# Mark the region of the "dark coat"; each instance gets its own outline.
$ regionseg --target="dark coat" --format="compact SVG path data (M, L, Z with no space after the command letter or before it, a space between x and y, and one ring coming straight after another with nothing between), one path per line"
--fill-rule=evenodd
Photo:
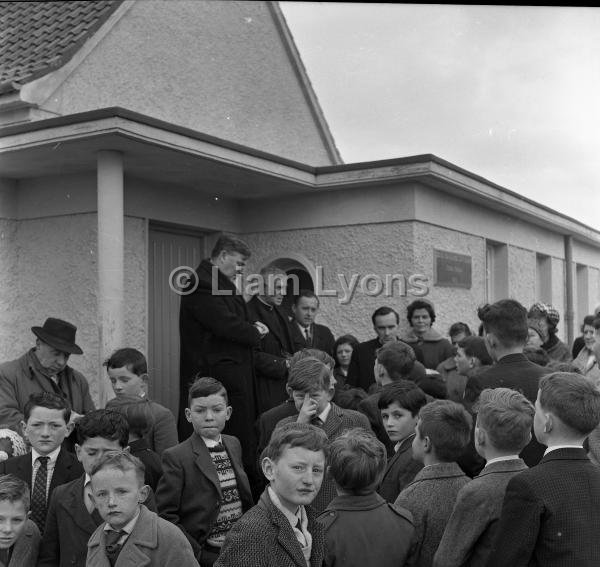
M180 317L179 321L181 350L180 359L180 405L179 428L180 438L187 438L192 432L192 428L185 418L184 410L187 405L189 384L197 372L201 372L222 382L227 391L233 412L224 432L238 437L246 459L255 453L253 426L257 416L255 408L253 349L259 346L260 334L249 319L246 303L231 281L215 268L218 290L213 290L212 274L213 266L209 260L203 260L196 270L196 281L190 285L198 284L194 292L181 297Z
M434 329L430 328L422 337L417 337L412 331L402 338L402 340L412 346L418 361L422 363L426 368L435 370L440 363L450 357L454 355L454 350L450 342Z
M289 327L288 319L278 307L274 306L270 308L255 296L247 304L249 316L252 321L262 321L269 329L269 333L262 338L259 345L254 354L255 384L257 411L260 414L276 406L286 400L287 396L286 389L286 383L288 372L286 360L294 352L294 348ZM271 324L274 319L278 324Z
M528 468L521 459L494 462L485 467L480 474L460 490L453 510L434 558L434 567L483 567L489 557L508 482L516 474Z
M259 459L262 452L269 442L273 431L279 422L283 419L291 416L295 416L299 413L292 399L287 399L286 401L260 415L256 425L258 438L257 457Z
M380 567L401 567L405 565L415 547L415 530L410 512L388 503L375 493L360 496L350 495L340 495L333 499L326 509L317 519L324 526L326 551L324 565L328 567L362 567L369 565Z
M600 487L600 473L597 467L590 462L583 449L567 448L555 450L546 455L536 467L522 472L512 477L508 484L495 539L487 567L597 567L600 563Z
M141 460L145 468L145 484L149 485L155 492L162 474L162 469L161 460L157 453L150 449L147 439L144 438L129 442L129 449L131 454Z
M273 504L266 490L257 504L238 521L230 531L214 567L306 567L306 561L289 521L279 509ZM311 567L319 567L323 565L324 549L324 539L323 528L316 520L314 511L307 505L308 530L312 537Z
M412 455L412 443L416 434L412 434L401 442L399 448L388 460L386 469L378 490L379 495L388 502L394 503L402 490L413 481L416 475L423 467L423 463L414 459Z
M8 565L6 565L0 560L0 567L36 567L38 554L41 538L40 533L36 524L32 520L28 519L22 532L14 544Z
M398 497L395 504L409 510L412 514L417 534L418 546L415 564L419 567L431 567L434 556L455 503L459 490L468 483L470 479L464 475L462 471L456 463L439 463L424 468L418 473L412 483L403 490Z
M495 364L473 377L469 378L467 389L472 392L480 392L486 388L496 388L500 387L509 388L519 391L530 401L534 404L537 397L539 380L543 376L548 374L548 370L528 360L523 353L505 355ZM545 450L544 446L538 443L532 431L532 438L530 442L523 450L520 455L529 467L535 466L540 460Z
M331 331L327 326L315 323L313 323L311 327L312 335L312 345L307 344L306 339L301 332L298 325L294 320L290 324L290 330L293 343L294 353L306 348L312 348L324 351L331 356L334 356L333 349L335 339Z
M221 488L216 469L206 445L200 436L194 433L187 440L164 452L162 457L163 475L159 482L156 498L160 516L178 526L186 536L191 545L195 555L198 556L218 516L222 497ZM253 504L248 478L243 468L241 448L238 439L227 435L222 435L222 441L227 451L235 473L238 491L242 502L243 511L247 511Z
M378 404L381 392L376 392L360 402L357 409L366 416L369 421L371 428L377 437L386 447L388 456L391 457L394 453L395 443L391 441L385 429ZM387 385L382 388L385 389Z

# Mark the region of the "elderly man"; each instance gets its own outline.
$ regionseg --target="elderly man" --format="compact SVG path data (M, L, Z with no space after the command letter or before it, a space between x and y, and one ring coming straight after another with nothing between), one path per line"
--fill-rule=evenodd
M56 318L48 318L42 327L35 326L30 329L37 338L36 345L18 359L0 364L0 427L7 427L18 432L23 418L23 409L31 394L45 391L57 394L68 401L72 409L72 422L83 414L95 409L89 391L88 383L84 376L66 364L71 354L82 354L82 350L75 342L77 328L70 323Z

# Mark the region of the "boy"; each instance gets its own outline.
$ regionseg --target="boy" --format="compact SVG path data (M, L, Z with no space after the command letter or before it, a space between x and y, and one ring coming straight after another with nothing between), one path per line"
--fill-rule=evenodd
M427 398L423 391L412 382L405 380L401 380L388 386L381 392L378 402L378 406L386 433L389 438L394 445L394 453L388 462L378 490L379 495L388 502L393 503L404 488L413 480L415 476L423 467L423 462L413 459L412 446L415 435L415 429L420 409L427 404Z
M107 409L113 409L122 404L138 403L149 408L153 417L153 422L151 430L147 435L150 449L154 451L160 456L165 449L175 446L178 442L178 438L175 418L169 409L147 398L148 376L147 362L145 356L138 350L131 348L123 348L114 352L108 360L104 363L116 398L108 402Z
M12 474L0 475L0 567L35 567L40 543L40 533L34 522L28 519L28 513L30 501L29 488L25 482Z
M347 429L359 427L371 432L368 420L364 415L356 411L341 408L330 401L334 394L334 388L331 384L331 370L324 364L315 358L308 357L297 362L290 370L287 387L288 393L294 400L298 415L289 417L280 421L277 427L289 423L296 422L306 424L310 423L322 428L331 442ZM327 477L322 482L321 489L314 501L313 506L316 511L321 512L336 495L334 482Z
M415 564L421 567L431 567L434 556L455 503L458 492L470 479L464 474L455 461L459 457L469 441L472 419L469 413L459 404L446 400L436 400L426 405L420 410L412 446L414 458L423 462L424 467L415 478L398 496L395 504L407 508L413 515L417 534L418 544Z
M318 567L322 565L324 553L323 529L316 520L315 514L309 505L319 491L324 474L327 445L327 436L323 430L312 425L293 422L277 428L273 433L269 445L265 448L261 464L263 473L269 482L258 503L238 521L229 533L215 567Z
M147 509L143 504L148 495L149 487L144 484L144 466L141 461L127 452L119 452L106 454L92 469L91 478L93 497L99 512L106 523L98 527L89 540L86 567L104 567L108 565L119 567L135 567L142 565L153 567L191 567L198 566L189 543L178 528Z
M50 496L56 487L79 477L83 471L81 465L73 455L61 446L64 440L71 432L73 426L70 422L71 410L67 401L59 395L47 392L33 393L24 407L24 420L21 424L24 436L31 444L31 453L10 459L0 464L0 474L11 473L27 483L31 488L31 518L36 524L41 533L43 533L47 512L47 506Z
M202 566L211 566L217 558L226 535L232 526L253 503L248 478L243 468L241 446L237 438L221 433L232 412L226 391L221 382L209 377L203 377L195 380L189 390L186 417L193 427L194 432L187 440L164 452L162 460L163 472L157 491L157 499L160 516L179 527L187 537L197 558Z
M434 559L434 567L453 567L485 565L489 556L507 485L512 476L528 468L518 456L521 450L529 443L534 414L534 409L531 403L517 391L505 388L483 390L474 409L477 413L474 439L477 452L486 460L486 465L480 474L459 491L457 500Z
M84 567L87 553L87 543L91 535L102 522L91 496L91 472L94 466L105 453L119 451L127 447L129 434L126 418L117 412L108 410L96 410L81 417L75 428L77 442L75 446L77 458L82 465L84 472L79 478L56 488L50 500L45 529L40 550L38 567ZM147 506L155 511L155 503L151 494Z
M361 567L374 564L378 567L402 567L408 560L415 543L415 531L410 512L387 503L375 491L385 469L387 457L385 447L373 434L360 429L351 429L330 443L328 473L333 477L338 494L318 518L325 530L325 546L326 552L324 564L329 567Z
M594 567L600 565L600 540L597 535L600 524L600 474L596 466L591 463L583 448L583 441L600 422L600 392L580 374L557 372L541 378L535 406L534 432L539 442L548 448L539 464L512 477L508 484L493 546L487 566L493 567L509 565L513 567L530 566L557 567L561 566Z

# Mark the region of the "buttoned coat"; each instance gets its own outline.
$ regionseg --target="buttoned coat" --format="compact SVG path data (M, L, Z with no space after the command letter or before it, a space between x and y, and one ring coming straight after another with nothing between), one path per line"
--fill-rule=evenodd
M114 567L198 567L198 563L194 556L191 546L179 528L150 511L142 505L138 519L133 530L123 545ZM88 543L86 567L111 567L105 551L106 539L104 528L105 524L101 524L92 535Z
M13 550L8 565L6 565L0 560L0 567L36 567L38 554L41 538L40 533L36 524L32 520L28 519L22 533L14 544Z
M301 547L286 516L273 504L266 489L261 496L259 502L234 525L227 536L219 557L213 567L308 567ZM323 527L316 521L315 512L307 505L306 510L308 522L307 528L312 537L312 545L310 567L319 567L323 564L324 550L324 540Z
M537 466L513 476L508 484L493 546L487 567L596 567L600 564L600 488L600 471L588 458L584 450L576 448L565 448L552 451L545 456Z
M222 499L221 487L215 466L205 443L200 436L194 433L186 440L163 453L162 460L163 473L157 488L156 498L160 516L178 526L190 542L195 556L199 554L218 516ZM239 441L234 437L222 434L222 442L228 453L235 475L243 511L247 511L253 504L248 478L242 466L242 455Z
M412 455L412 443L416 434L412 434L401 442L396 452L389 458L385 472L377 492L386 502L394 503L402 490L415 479L416 474L423 468L423 463L414 459Z
M433 567L484 567L489 556L508 482L516 474L528 468L520 458L491 463L484 468L481 473L459 491L457 500L434 558Z
M471 480L465 475L455 462L434 464L423 468L416 476L412 483L407 486L399 495L395 503L396 505L407 509L412 513L418 539L415 564L419 567L431 567L434 556L455 503L459 490Z

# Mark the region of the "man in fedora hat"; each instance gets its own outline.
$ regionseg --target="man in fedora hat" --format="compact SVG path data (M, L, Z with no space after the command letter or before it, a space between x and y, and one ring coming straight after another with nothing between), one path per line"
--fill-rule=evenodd
M37 338L35 347L28 351L18 359L0 364L0 427L7 427L20 433L20 424L23 419L23 409L31 394L45 391L57 394L68 401L72 409L72 421L95 408L89 393L88 383L84 376L67 365L70 354L82 354L81 348L75 343L76 327L70 323L56 318L48 318L42 327L36 326L30 328Z

